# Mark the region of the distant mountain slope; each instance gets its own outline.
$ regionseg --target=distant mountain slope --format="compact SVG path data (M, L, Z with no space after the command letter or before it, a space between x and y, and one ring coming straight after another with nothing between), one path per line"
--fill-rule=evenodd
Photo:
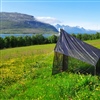
M92 33L96 33L98 31L94 30L87 30L83 28L77 27L79 26L73 27L71 27L67 25L60 25L59 24L55 25L55 26L58 31L60 27L61 28L65 30L66 32L71 33L76 33L74 34L81 33L87 33L91 34Z
M1 12L0 15L1 23L0 28L1 32L0 33L58 33L57 29L53 26L49 24L44 23L36 20L34 16L28 15L27 14L15 13Z

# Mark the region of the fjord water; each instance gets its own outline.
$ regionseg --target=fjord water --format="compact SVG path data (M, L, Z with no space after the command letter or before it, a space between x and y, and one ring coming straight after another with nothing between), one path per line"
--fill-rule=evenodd
M17 37L22 36L22 37L27 36L32 36L37 34L0 34L0 37L4 38L8 36L13 36ZM52 34L43 34L44 37L48 37L54 35Z

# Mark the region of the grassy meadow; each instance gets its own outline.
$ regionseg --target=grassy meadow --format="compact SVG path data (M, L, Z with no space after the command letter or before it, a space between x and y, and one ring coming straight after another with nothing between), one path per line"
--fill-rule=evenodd
M94 76L91 74L85 73L87 74L79 73L74 72L77 70L77 72L78 72L77 68L89 66L91 65L89 65L80 61L74 59L70 59L69 64L69 70L70 71L61 73L54 75L52 75L52 68L54 52L53 52L55 45L56 44L48 44L44 45L38 45L23 47L15 48L0 50L0 100L100 100L100 76ZM88 43L98 48L100 48L100 38L99 40L85 41Z

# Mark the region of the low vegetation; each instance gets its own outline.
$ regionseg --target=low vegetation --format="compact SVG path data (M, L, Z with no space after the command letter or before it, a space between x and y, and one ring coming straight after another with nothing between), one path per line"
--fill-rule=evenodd
M77 73L76 70L77 68L81 67L85 67L89 64L86 64L80 61L73 59L70 60L69 65L69 70L70 71L61 73L54 75L52 75L52 71L53 57L54 53L53 50L55 46L55 44L46 44L44 45L37 45L24 47L8 49L0 50L0 55L1 53L0 60L0 74L1 72L0 79L0 100L100 100L100 77L98 76L93 76L92 74L86 73L87 74ZM96 40L92 41L85 41L97 47L99 46L100 42L100 40Z

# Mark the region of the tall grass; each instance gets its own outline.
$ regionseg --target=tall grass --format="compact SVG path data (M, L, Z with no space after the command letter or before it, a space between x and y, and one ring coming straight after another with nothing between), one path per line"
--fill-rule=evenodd
M70 71L61 73L54 75L52 75L52 68L53 58L54 54L53 51L55 44L50 44L46 45L42 45L23 47L10 49L0 50L1 57L0 58L0 74L1 72L0 79L0 100L47 100L100 100L100 80L99 76L94 76L91 74L87 73L85 74L81 73L82 69L80 70L81 66L84 69L83 67L86 67L88 64L82 62L77 60L73 59L70 58L69 66L69 70ZM98 43L100 43L100 40L97 40L99 41L95 43L95 40L93 43L95 47L97 45L98 48ZM90 41L88 42L92 44L92 42ZM78 67L78 71L77 69Z

